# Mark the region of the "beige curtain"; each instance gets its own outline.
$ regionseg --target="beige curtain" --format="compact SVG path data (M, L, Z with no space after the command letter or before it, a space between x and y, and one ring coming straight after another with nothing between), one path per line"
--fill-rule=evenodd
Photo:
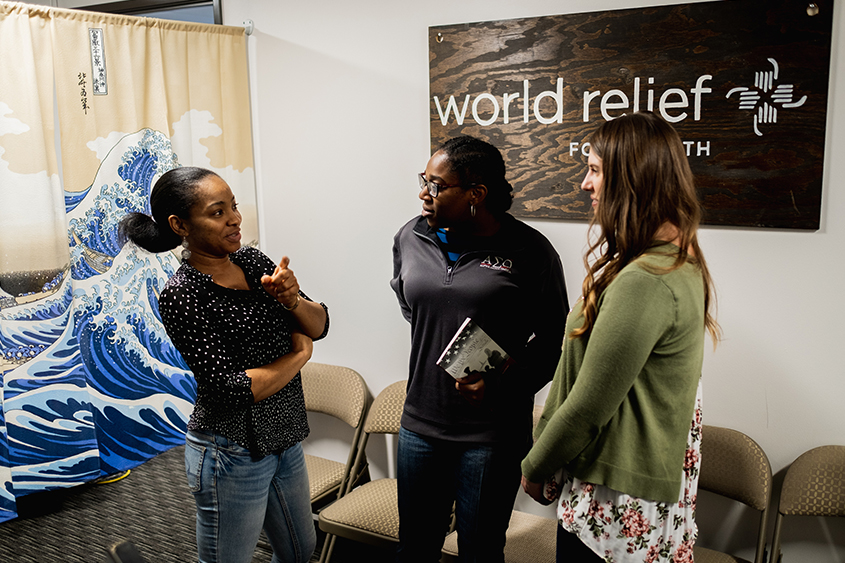
M15 498L36 491L73 485L133 467L182 441L195 394L193 377L165 334L158 315L157 294L180 263L173 253L152 254L118 240L117 224L129 211L148 211L149 190L160 175L176 166L191 165L213 169L231 185L242 210L244 241L258 242L244 30L233 28L63 10L0 2L0 219L0 338L3 385L0 433L0 521L15 517ZM58 114L59 159L55 149L54 110Z
M0 2L0 124L0 247L0 271L5 275L0 280L0 299L10 297L7 288L13 290L22 289L10 276L15 273L59 269L68 263L68 253L64 223L64 207L55 148L52 48L49 20L41 10L34 10L21 4L7 4Z
M244 218L244 241L257 240L257 232L246 58L246 39L243 28L195 24L76 11L54 11L51 21L56 51L56 87L62 132L72 130L72 135L63 134L61 147L65 190L73 192L88 188L108 149L112 149L120 137L148 129L163 133L169 140L180 164L212 168L228 181L238 199Z

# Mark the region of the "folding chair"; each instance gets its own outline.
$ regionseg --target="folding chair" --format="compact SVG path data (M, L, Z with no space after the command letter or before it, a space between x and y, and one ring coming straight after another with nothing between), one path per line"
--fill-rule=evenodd
M845 446L837 445L815 447L798 457L788 469L783 482L773 537L772 558L773 563L781 563L782 559L781 545L784 517L794 515L824 517L845 517Z
M741 432L726 428L704 425L702 432L701 457L701 466L698 489L711 492L741 503L760 512L754 563L763 563L766 559L766 533L772 484L772 475L770 463L766 454L756 442ZM695 545L693 555L696 563L750 563L746 560L729 554L701 547Z
M349 425L354 431L346 463L306 454L305 458L309 479L312 507L316 513L324 506L339 497L346 488L362 433L363 422L371 401L371 397L368 387L360 374L350 368L313 362L308 362L301 371L302 383L307 411L329 415ZM362 475L356 474L354 479L360 479Z
M351 480L341 498L325 507L319 514L319 528L327 533L326 547L321 554L320 562L329 562L337 536L377 546L385 546L398 543L399 518L396 479L384 478L365 483L353 490ZM407 381L398 381L385 388L372 403L363 427L364 431L351 473L357 475L366 459L365 452L369 437L373 434L398 434L406 393Z

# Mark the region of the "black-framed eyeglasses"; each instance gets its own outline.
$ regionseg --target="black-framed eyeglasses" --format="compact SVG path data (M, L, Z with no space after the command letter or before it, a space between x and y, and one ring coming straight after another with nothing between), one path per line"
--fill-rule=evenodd
M459 187L461 184L445 185L438 184L432 181L426 180L424 172L418 174L420 189L424 188L428 190L429 194L434 198L436 198L441 190L448 188L455 187Z

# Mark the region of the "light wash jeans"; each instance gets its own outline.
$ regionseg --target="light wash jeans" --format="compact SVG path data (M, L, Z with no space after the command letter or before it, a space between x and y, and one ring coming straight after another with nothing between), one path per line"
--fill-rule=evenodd
M400 522L397 561L403 563L438 563L454 501L460 562L465 563L504 563L505 536L521 477L520 463L530 446L530 436L516 437L509 443L493 444L475 444L432 439L400 427L397 462L398 492Z
M250 563L262 528L266 533L273 550L273 563L307 563L316 546L316 534L311 509L308 478L302 448L299 443L281 453L258 458L251 456L248 450L220 435L189 431L186 438L185 461L188 483L197 505L196 533L200 563Z

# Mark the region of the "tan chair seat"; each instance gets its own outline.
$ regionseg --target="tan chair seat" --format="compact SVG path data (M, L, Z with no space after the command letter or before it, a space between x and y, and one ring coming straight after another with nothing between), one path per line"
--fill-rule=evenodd
M748 560L724 553L719 552L705 548L694 546L693 556L695 563L750 563Z
M348 493L342 503L334 503L325 508L320 515L321 528L326 532L369 544L382 545L385 540L398 542L399 529L397 483L395 479L379 479L364 484Z
M319 528L327 534L326 544L320 559L321 563L326 563L330 561L336 537L342 537L376 546L391 546L398 543L399 525L398 496L396 480L387 478L357 485L354 479L346 486L344 495L319 513ZM363 432L350 475L359 475L366 462L365 450L371 434L398 434L406 393L407 380L393 382L381 391L371 405L363 428Z
M555 556L557 527L557 521L551 518L547 518L519 511L513 511L507 532L507 538L504 554L506 563L555 563ZM442 550L444 556L442 561L457 561L458 555L457 532L453 531L446 538Z
M346 467L343 463L316 456L305 454L305 461L309 479L310 491L310 496L312 500L321 498L328 493L337 490L343 479Z

